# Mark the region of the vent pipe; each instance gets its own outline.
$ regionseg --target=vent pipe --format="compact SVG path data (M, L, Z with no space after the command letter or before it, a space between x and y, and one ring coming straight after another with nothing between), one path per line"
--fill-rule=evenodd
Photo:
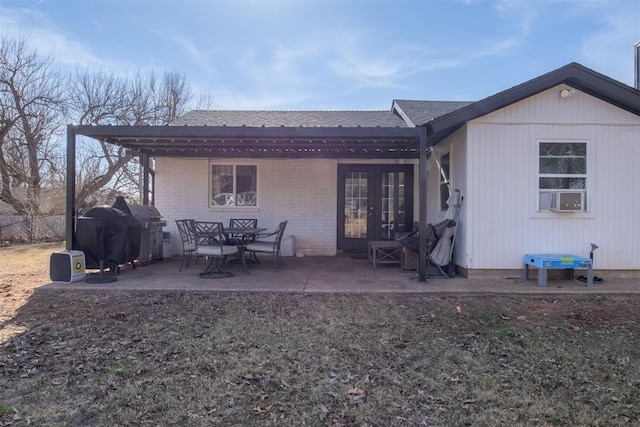
M634 72L635 79L634 84L635 82L635 88L640 91L640 41L638 41L634 46L634 53L635 51L634 60L634 68L635 74Z

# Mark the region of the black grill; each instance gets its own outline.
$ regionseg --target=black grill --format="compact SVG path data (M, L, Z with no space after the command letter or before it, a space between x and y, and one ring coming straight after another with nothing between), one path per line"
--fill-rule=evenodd
M132 266L139 254L141 246L141 225L130 213L124 200L118 200L114 206L102 206L91 208L82 216L78 218L76 225L76 237L77 249L82 250L85 254L87 268L108 268L117 273L118 266L131 262Z

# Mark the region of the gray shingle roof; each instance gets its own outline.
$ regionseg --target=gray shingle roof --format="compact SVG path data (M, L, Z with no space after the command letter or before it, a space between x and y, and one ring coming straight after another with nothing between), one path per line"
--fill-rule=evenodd
M418 126L422 125L434 119L457 110L473 103L472 101L431 101L409 100L394 100L394 105L398 107L405 116L411 121L413 125Z
M461 126L465 122L516 102L561 83L565 83L598 98L636 114L640 111L638 100L639 91L576 63L571 63L566 66L479 101L440 101L394 100L391 111L304 111L196 110L190 112L170 123L175 126L200 126L257 127L322 127L331 128L342 127L385 128L408 127L428 125L431 136L439 140Z
M172 122L171 126L223 126L238 127L242 126L251 127L407 127L406 123L390 111L263 111L241 110L192 110Z

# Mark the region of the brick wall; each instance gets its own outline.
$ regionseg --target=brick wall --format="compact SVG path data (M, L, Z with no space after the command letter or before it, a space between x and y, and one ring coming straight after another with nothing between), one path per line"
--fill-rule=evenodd
M330 159L276 159L254 160L248 159L222 160L218 163L253 164L258 165L258 207L218 207L212 208L208 206L209 183L209 159L158 158L156 162L156 206L169 224L165 230L171 232L173 252L180 253L179 237L175 223L175 219L190 218L198 220L220 221L227 225L230 218L258 218L258 225L273 230L281 220L289 220L285 234L294 236L296 252L301 252L307 255L336 255L337 205L337 162Z

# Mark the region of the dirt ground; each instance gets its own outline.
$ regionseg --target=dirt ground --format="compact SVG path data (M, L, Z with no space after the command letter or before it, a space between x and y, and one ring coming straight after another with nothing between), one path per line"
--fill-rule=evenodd
M49 282L49 258L52 252L64 250L64 242L38 244L7 247L0 247L0 322L4 323L15 315L17 309L23 306L39 285ZM640 320L640 313L633 308L629 311L619 309L619 302L629 300L628 296L597 297L581 300L579 310L575 311L567 306L567 301L563 298L559 299L549 298L533 298L525 307L519 306L520 315L528 318L529 320L548 324L552 327L561 318L566 321L568 319L578 327L585 324L596 325L636 325ZM505 307L505 312L510 312L509 307ZM7 338L2 336L0 331L0 339ZM575 301L569 298L568 302Z
M0 249L0 425L257 425L389 426L476 425L640 425L640 297L636 295L531 296L399 295L312 295L290 294L37 291L34 287L48 281L48 256L62 246L48 245Z
M15 315L18 308L22 307L33 293L36 287L49 281L49 259L52 253L64 249L64 242L53 242L40 244L0 247L0 323L4 324ZM5 325L0 332L0 342L13 332L9 325Z
M0 321L4 324L13 317L18 309L24 305L39 285L49 282L49 258L52 252L64 250L64 242L53 242L40 244L0 247ZM569 319L577 327L587 324L596 325L618 325L622 324L635 325L640 319L640 313L633 308L630 312L618 309L621 300L628 300L627 296L614 296L606 298L595 297L581 301L579 309L575 312L569 307L564 299L542 298L533 298L526 307L519 307L520 315L528 318L529 320L548 324L552 327L561 318L565 320ZM3 330L0 334L0 340L7 338L1 334L8 332ZM509 307L505 307L505 312L509 312Z

